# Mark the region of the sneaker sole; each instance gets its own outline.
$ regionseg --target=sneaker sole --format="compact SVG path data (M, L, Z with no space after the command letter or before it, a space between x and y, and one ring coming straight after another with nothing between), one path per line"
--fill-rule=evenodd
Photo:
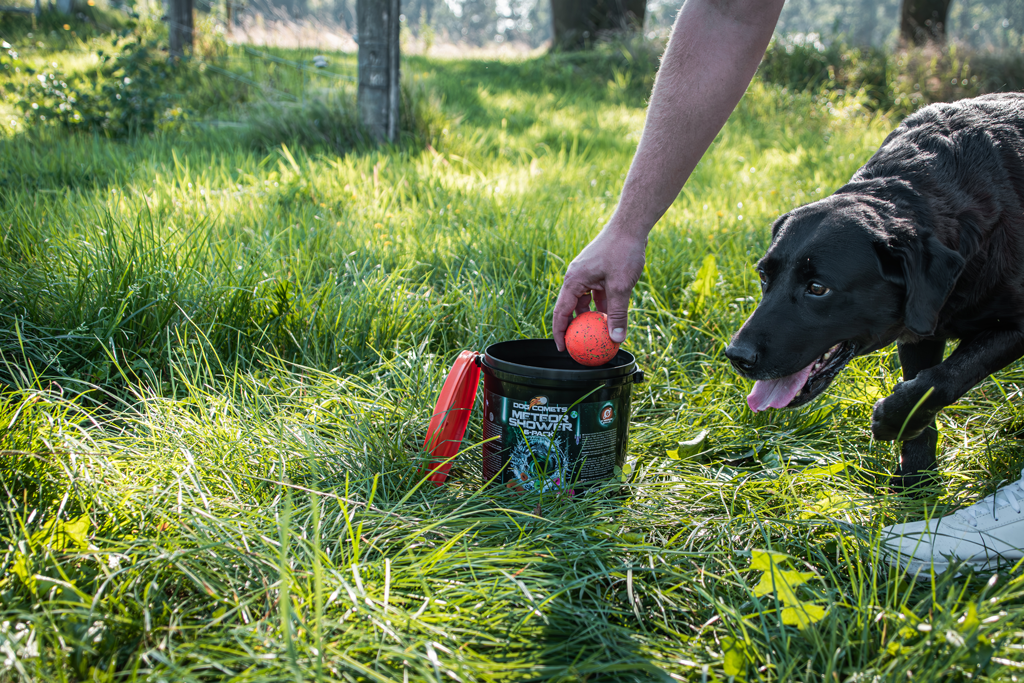
M935 575L941 574L949 570L953 564L944 558L938 560L930 559L922 559L901 555L890 551L884 558L889 565L900 569L917 580L928 580L934 572ZM986 560L976 560L970 559L957 562L955 566L970 567L977 572L995 572L1002 568L1009 569L1020 563L1020 559L1000 558Z

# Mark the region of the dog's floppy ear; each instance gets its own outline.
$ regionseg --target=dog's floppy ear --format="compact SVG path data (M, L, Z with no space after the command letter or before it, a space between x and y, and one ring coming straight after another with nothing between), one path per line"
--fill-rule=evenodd
M957 251L945 246L931 233L919 234L913 239L905 242L901 240L890 248L900 263L906 292L904 316L904 323L907 329L919 336L929 336L934 332L938 322L939 313L953 289L966 263L965 258Z

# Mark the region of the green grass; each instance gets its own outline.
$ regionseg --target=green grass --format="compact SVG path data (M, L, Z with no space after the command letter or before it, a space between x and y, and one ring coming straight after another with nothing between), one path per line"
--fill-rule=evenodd
M424 487L416 477L425 428L447 371L458 352L513 338L545 336L565 266L611 214L641 128L651 65L608 51L513 62L407 60L406 76L435 97L436 136L348 154L252 142L243 127L192 125L123 143L51 129L7 132L0 142L0 374L6 388L0 406L0 680L107 680L580 681L725 680L737 665L748 680L1009 680L1024 648L1024 591L1018 574L942 576L913 585L893 575L877 556L877 529L898 519L973 501L1020 471L1023 369L1019 364L987 381L941 417L943 485L925 502L895 497L884 486L897 460L893 446L869 439L870 407L900 376L891 349L854 362L825 397L803 410L752 415L743 401L749 386L723 362L723 344L757 303L756 262L776 215L835 190L869 157L896 121L842 96L792 92L756 81L673 207L651 236L646 273L636 289L628 344L649 379L634 390L629 483L581 501L495 493L481 487L479 413L444 488ZM803 630L782 623L784 604L759 591L754 549L785 554L784 568L813 573L796 595L826 610L823 620ZM234 87L222 98L211 76L205 95L220 103L215 119L243 121L260 94ZM706 298L690 285L708 253L715 256L715 287ZM707 429L697 451L673 460L667 453Z

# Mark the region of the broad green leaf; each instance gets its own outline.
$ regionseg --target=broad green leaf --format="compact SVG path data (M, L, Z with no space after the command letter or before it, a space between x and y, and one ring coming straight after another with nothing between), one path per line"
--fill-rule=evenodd
M743 641L729 636L726 636L721 639L724 655L723 668L725 675L740 678L745 677L746 667L749 661L752 664L753 660L748 651L747 645Z
M782 610L781 616L783 624L788 625L796 625L800 630L804 630L808 626L821 620L825 614L825 610L820 606L805 602L799 602L798 605L786 607Z
M700 451L708 433L707 429L700 431L694 438L689 440L680 442L678 448L673 450L668 451L669 458L678 459L688 457Z
M62 533L80 549L84 550L88 548L88 540L87 538L90 525L90 521L87 515L82 515L77 518L63 524Z
M775 553L759 550L752 550L750 569L769 571L772 565L782 563L788 559L785 554Z
M803 572L788 570L780 570L773 564L771 570L764 572L760 581L754 589L754 595L763 596L774 591L780 602L787 606L794 606L803 604L795 594L795 588L815 576L812 572Z
M31 592L35 593L36 589L36 580L27 563L27 559L24 553L16 553L14 562L12 567L12 571Z
M815 517L821 515L828 515L837 511L857 509L860 504L858 501L840 494L826 494L819 499L805 510L799 514L799 518L804 519Z
M44 547L49 547L56 551L63 551L73 547L82 550L88 549L88 542L87 538L90 522L88 515L81 515L73 520L66 522L58 519L50 521L40 530L31 535L30 544L33 548Z
M702 265L696 274L694 282L691 284L691 288L697 295L697 301L694 309L700 310L703 306L706 299L712 296L717 279L718 273L714 255L707 255L704 259Z

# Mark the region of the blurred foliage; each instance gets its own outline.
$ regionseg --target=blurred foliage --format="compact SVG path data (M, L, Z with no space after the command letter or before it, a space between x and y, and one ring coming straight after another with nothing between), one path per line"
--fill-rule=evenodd
M160 50L155 41L138 32L126 31L114 45L120 50L113 54L98 53L99 65L83 76L71 76L56 68L37 71L25 65L25 71L34 80L5 83L7 91L16 95L15 103L30 124L54 123L68 129L99 133L116 138L153 132L158 125L181 117L180 109L173 109L174 64Z
M825 45L814 33L773 39L759 69L759 76L767 82L802 91L820 90L855 95L869 108L904 115L933 102L951 101L993 92L1013 91L1024 88L1024 56L1012 53L979 52L954 45L944 48L932 47L892 50L869 47L856 47L837 41Z
M118 33L137 24L138 17L130 8L123 6L115 9L102 0L87 5L87 0L76 2L74 15L70 16L56 10L52 3L42 2L42 12L37 16L21 13L0 13L0 35L10 39L15 36L24 36L31 39L33 47L41 42L46 49L74 49L92 39Z
M849 45L893 48L898 41L901 0L786 0L776 27L776 36L793 36L812 34L831 37ZM1024 4L1016 0L955 0L949 7L947 33L950 43L976 50L1021 50L1024 46ZM674 20L683 0L649 0L646 29L653 33L666 32Z
M118 32L69 46L64 39L72 27L42 37L20 25L21 32L6 33L15 44L4 41L0 59L0 96L6 96L9 111L21 113L17 120L5 121L12 129L53 127L98 134L119 140L179 126L189 119L246 128L246 139L255 149L273 149L282 144L341 153L374 145L359 124L355 89L345 73L310 67L309 60L290 54L276 54L227 45L223 28L210 15L199 15L196 24L196 38L192 54L179 62L168 58L166 28L149 21L134 21ZM438 136L449 120L441 111L441 98L408 81L402 88L400 132L403 144L418 141L425 143ZM332 63L341 70L354 69L354 59L332 58Z

